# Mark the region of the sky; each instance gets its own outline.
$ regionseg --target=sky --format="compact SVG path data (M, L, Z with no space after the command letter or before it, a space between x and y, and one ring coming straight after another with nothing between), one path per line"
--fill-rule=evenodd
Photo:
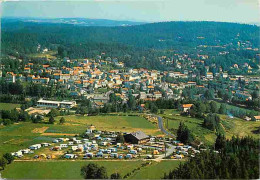
M1 13L2 17L34 17L49 18L79 17L95 19L129 20L134 21L150 22L169 21L215 21L228 22L251 23L260 22L260 0L152 0L119 0L115 1L109 0L88 0L74 1L70 0L64 1L59 0L54 1L50 0L41 1L37 0L25 1L27 0L19 1L13 0L11 1L6 1L1 3L2 12Z

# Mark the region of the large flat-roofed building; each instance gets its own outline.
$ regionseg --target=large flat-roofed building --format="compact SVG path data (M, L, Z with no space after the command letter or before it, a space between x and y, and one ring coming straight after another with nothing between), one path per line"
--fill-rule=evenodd
M124 135L125 141L129 143L136 144L141 144L146 142L149 141L150 137L143 132L142 131L139 131L135 132Z
M76 105L76 101L57 101L45 100L41 99L37 101L37 106L39 107L54 108L71 108L75 106Z

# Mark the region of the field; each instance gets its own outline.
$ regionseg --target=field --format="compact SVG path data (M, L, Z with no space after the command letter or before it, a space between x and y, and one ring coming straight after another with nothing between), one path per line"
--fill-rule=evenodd
M22 105L19 104L7 103L0 103L0 110L11 110L17 108L18 108Z
M30 54L29 57L34 58L45 58L52 59L56 59L56 56L57 52L53 51L47 51L49 52L41 53Z
M183 121L192 132L195 136L198 139L202 141L207 144L210 144L214 142L216 137L216 135L211 131L207 129L202 127L203 120L201 119L193 118L179 115L180 112L176 110L170 109L166 110L165 111L163 117L162 115L166 129L167 127L167 120L169 117L168 124L168 129L173 129L173 131L176 135L177 130L179 126L179 123Z
M131 132L141 130L148 134L155 135L159 134L161 133L157 126L151 123L145 119L141 117L137 116L119 116L115 115L93 116L81 116L74 115L70 116L65 116L66 122L64 126L54 126L49 128L46 132L48 132L57 133L66 131L68 133L79 133L77 126L78 127L84 128L82 130L87 129L85 128L89 125L93 125L99 130L119 131L126 132ZM61 117L57 117L56 120L58 121ZM75 130L72 128L75 127Z
M175 169L179 165L181 161L162 161L160 162L154 162L149 166L143 168L137 173L130 177L130 179L161 179L163 177L164 173L168 173L171 170Z
M86 164L90 161L58 161L60 162L54 161L31 162L15 162L10 165L8 165L6 169L2 172L2 177L6 178L19 179L19 178L26 179L83 179L80 175L80 170L81 166ZM165 174L163 173L168 171L174 168L178 165L180 161L171 161L153 162L149 165L145 167L141 167L141 165L146 162L140 161L94 161L98 164L106 167L109 177L112 173L116 172L120 173L122 177L123 176L128 173L129 173L134 169L140 167L140 170L136 171L128 178L133 179L144 179L148 178L155 179L159 179Z
M215 101L217 104L219 108L221 104L225 104L227 109L228 110L232 110L230 109L236 110L240 110L244 111L248 113L250 113L252 110L240 107L239 107L232 105L231 105L227 103L220 103L216 101Z
M76 134L81 134L87 129L87 125L95 125L98 130L104 130L117 131L130 132L140 130L142 130L148 134L160 134L160 132L156 126L148 121L141 117L133 116L77 116L73 116L65 116L66 121L67 122L63 125L58 124L58 120L62 117L57 117L55 118L57 122L54 124L47 124L46 122L38 124L36 124L29 122L24 122L13 124L7 127L0 126L0 154L6 152L14 152L21 149L26 148L35 143L50 142L55 137L61 137L68 136Z
M259 131L258 134L254 133L260 126L260 122L250 121L246 121L238 118L234 118L232 119L227 117L229 116L226 115L220 115L221 119L223 119L225 123L224 126L225 127L229 127L225 129L227 138L231 138L233 136L240 136L238 137L246 136L252 136L256 138L259 138Z
M207 144L211 144L214 143L216 136L214 132L202 127L203 119L200 119L183 116L180 116L178 111L176 110L168 110L170 109L166 110L163 116L165 126L167 129L167 118L168 120L168 129L172 129L175 134L176 134L178 127L180 122L183 121L196 137L200 140ZM227 138L231 138L233 136L240 136L240 137L249 135L255 137L255 138L259 138L259 134L256 134L252 132L255 131L260 127L260 122L256 122L250 121L248 122L239 118L230 118L226 115L220 115L220 116L222 120L222 124L225 129L226 136Z
M47 126L48 127L52 125L40 124L35 124L27 122L23 122L25 123L14 124L7 127L0 126L0 154L6 152L13 152L18 150L24 148L28 147L33 144L42 142L47 141L51 141L51 139L47 137L40 136L40 133L33 133L33 130L37 128L45 127Z

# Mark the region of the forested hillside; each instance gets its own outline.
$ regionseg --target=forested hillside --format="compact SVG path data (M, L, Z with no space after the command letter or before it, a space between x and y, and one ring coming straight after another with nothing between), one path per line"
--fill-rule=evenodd
M230 23L208 22L167 22L121 27L123 26L113 27L86 27L64 24L42 23L4 21L2 24L2 53L24 58L28 53L37 53L38 43L43 48L47 48L53 50L59 49L59 55L74 58L94 57L102 52L106 52L107 56L120 58L125 62L127 66L147 67L159 69L164 68L156 62L159 55L171 55L174 53L187 53L191 56L197 57L198 52L211 55L210 57L218 56L219 51L228 50L229 54L223 58L230 60L226 61L230 67L229 61L236 59L237 62L253 58L257 52L250 52L241 50L237 52L237 44L243 42L250 42L250 46L254 48L258 47L259 27L250 25ZM215 57L214 61L224 61ZM144 56L146 60L141 59Z

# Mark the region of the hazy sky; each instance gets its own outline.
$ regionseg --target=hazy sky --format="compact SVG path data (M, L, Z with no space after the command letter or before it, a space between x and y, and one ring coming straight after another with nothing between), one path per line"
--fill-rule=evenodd
M260 22L259 0L169 0L157 0L153 1L145 0L121 0L117 1L105 0L98 0L64 1L39 1L35 0L33 1L9 1L1 3L2 9L2 16L31 17L46 17L50 18L59 17L83 17L97 19L129 20L140 21L175 21L173 20L182 21L180 20L189 21L199 21L203 20L212 21L239 22L245 23Z

